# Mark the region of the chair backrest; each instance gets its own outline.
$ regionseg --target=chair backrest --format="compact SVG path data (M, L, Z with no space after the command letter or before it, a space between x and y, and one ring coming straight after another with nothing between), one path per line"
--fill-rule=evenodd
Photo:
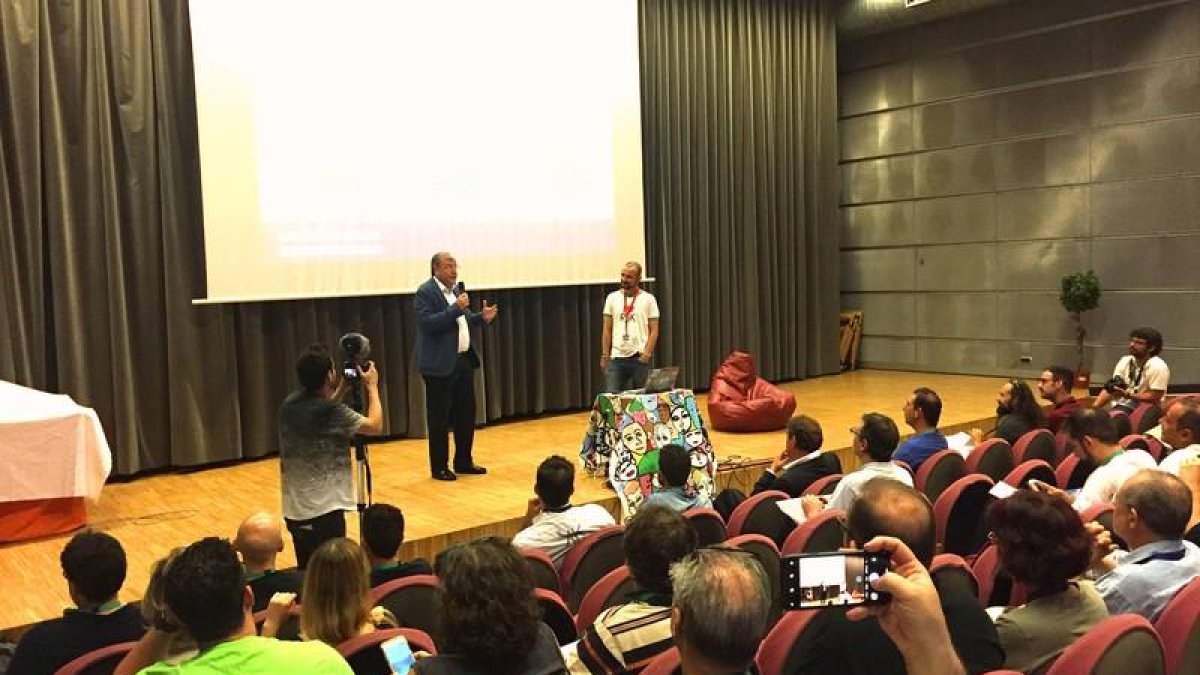
M387 582L372 589L371 598L374 605L380 605L391 611L395 616L401 627L418 629L430 635L436 644L441 638L441 598L438 590L439 584L437 577L433 575L412 575Z
M930 569L931 576L936 582L943 577L958 576L962 578L971 589L972 594L978 597L979 591L979 581L972 569L961 556L950 553L943 553L935 556L931 562Z
M786 492L775 490L767 490L748 498L736 507L730 516L727 527L727 536L734 537L744 534L761 534L767 536L780 546L795 526L795 522L775 505L775 502L791 498Z
M690 521L698 536L698 542L700 546L711 546L724 542L727 538L727 528L724 520L715 509L698 509L686 510L683 515Z
M925 494L931 502L935 502L940 494L953 483L966 475L965 461L960 453L956 450L948 449L939 452L926 459L920 466L914 479L914 485L917 490Z
M58 669L54 675L106 675L112 673L123 658L138 644L134 640L105 646L80 655Z
M1071 438L1065 429L1060 429L1055 435L1056 455L1058 459L1058 463L1060 463L1072 454L1070 449L1071 445ZM1059 465L1055 464L1056 468Z
M535 587L548 590L560 595L562 590L558 572L554 565L552 560L546 552L540 549L528 548L522 548L518 550L529 566Z
M1132 423L1129 416L1124 410L1112 409L1109 413L1120 438L1133 433Z
M943 491L934 504L933 509L938 541L944 552L965 556L975 554L987 543L987 532L983 520L983 514L991 500L989 493L994 483L990 477L980 474L973 474L961 478Z
M1123 614L1110 617L1099 623L1068 647L1047 671L1047 675L1160 675L1166 672L1163 643L1151 624L1141 615Z
M1063 458L1055 468L1056 484L1064 489L1075 489L1081 487L1086 478L1083 474L1084 467L1079 457L1072 453Z
M833 493L843 476L840 472L820 478L813 482L803 491L802 495L829 495Z
M542 621L554 632L556 639L560 645L565 645L575 641L579 638L579 634L574 617L565 603L557 593L541 588L535 588L535 596L542 611Z
M1166 672L1170 674L1200 673L1200 577L1185 585L1166 605L1153 624L1164 644L1166 663Z
M629 567L623 564L616 569L612 570L590 587L584 594L575 617L575 622L576 631L580 634L589 627L603 610L624 603L627 595L635 589L636 585L631 574Z
M379 630L352 638L337 645L337 651L346 661L356 675L388 675L393 672L381 648L382 643L397 636L404 636L412 651L425 651L433 655L437 655L436 646L432 638L425 631L409 628L380 629Z
M623 547L624 525L615 525L593 532L575 544L564 556L560 571L560 583L565 595L563 597L572 611L577 611L583 596L591 587L605 575L624 564L624 552Z
M1164 409L1156 403L1142 402L1129 415L1131 433L1141 434L1152 428L1158 424L1163 414Z
M1004 482L1016 488L1026 488L1029 480L1033 478L1057 487L1057 478L1054 470L1048 462L1038 459L1036 460L1029 460L1020 464L1015 468L1004 478Z
M984 474L994 481L1001 481L1015 466L1015 462L1012 448L1004 438L992 438L982 443L973 449L966 458L965 467L968 474Z
M771 606L769 621L772 626L782 613L781 586L780 551L774 541L764 535L748 534L732 538L726 541L726 545L748 551L754 554L765 572L770 590Z
M1161 441L1153 437L1135 433L1122 437L1119 442L1120 446L1126 449L1140 449L1145 451L1153 457L1156 462L1161 462L1165 452L1165 448Z
M641 671L642 675L672 675L680 666L680 655L676 646L671 648L653 658Z
M766 635L759 647L756 658L756 662L761 675L783 675L787 670L787 666L793 650L801 648L801 637L805 630L820 612L811 610L787 612Z
M802 553L835 552L845 545L843 521L847 513L839 509L825 509L798 526L787 538L781 551L784 556Z
M1013 446L1014 460L1017 466L1029 460L1040 459L1052 466L1059 459L1054 435L1048 429L1033 429L1021 436Z
M988 544L979 554L974 561L971 568L976 577L979 591L978 595L981 606L1015 606L1024 604L1028 596L1028 591L1025 585L1017 582L1000 571L998 551L995 546Z

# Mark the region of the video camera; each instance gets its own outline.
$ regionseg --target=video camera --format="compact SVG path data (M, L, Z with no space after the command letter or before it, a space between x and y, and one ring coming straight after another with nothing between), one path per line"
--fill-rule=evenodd
M1117 395L1119 390L1127 390L1129 385L1120 375L1114 376L1104 383L1103 389L1111 395Z

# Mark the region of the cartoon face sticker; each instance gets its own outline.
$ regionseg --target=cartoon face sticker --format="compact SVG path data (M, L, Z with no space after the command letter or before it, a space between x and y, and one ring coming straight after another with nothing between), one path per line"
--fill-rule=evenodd
M637 460L647 451L648 439L645 429L634 420L627 418L629 421L620 429L620 435L622 444L627 451Z
M671 421L678 435L685 435L692 427L692 421L690 413L685 407L678 406L671 409L670 414Z
M704 432L700 429L691 429L684 434L686 444L690 448L697 448L704 444L705 439Z
M620 481L632 481L637 477L638 473L637 465L629 453L623 448L617 445L611 456L612 468L611 480Z
M631 480L625 484L623 493L625 497L626 505L626 513L634 513L644 500L644 495L640 482Z
M702 469L708 465L709 461L708 453L698 448L691 451L690 456L690 462L692 467L696 469Z
M655 448L661 449L665 445L670 444L674 436L673 428L667 424L659 423L654 426L653 440Z

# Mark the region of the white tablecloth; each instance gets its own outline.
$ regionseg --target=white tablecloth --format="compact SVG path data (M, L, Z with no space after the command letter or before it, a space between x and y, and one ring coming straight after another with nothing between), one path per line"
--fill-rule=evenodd
M68 396L47 393L0 380L0 502L71 497L97 497L111 470L111 453L98 417L92 409L80 406Z

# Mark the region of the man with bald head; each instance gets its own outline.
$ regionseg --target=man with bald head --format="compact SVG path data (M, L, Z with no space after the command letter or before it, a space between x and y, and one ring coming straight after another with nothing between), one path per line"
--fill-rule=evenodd
M614 393L644 386L658 339L660 311L655 297L640 287L642 268L639 263L630 260L620 270L620 289L610 293L606 298L603 310L600 365L605 377L605 392Z
M252 590L254 597L252 612L265 610L273 594L277 592L299 593L304 578L298 570L276 570L276 556L285 549L280 518L268 512L258 512L245 519L239 527L234 542L234 547L242 560L244 581Z
M753 672L754 657L767 630L771 599L766 575L755 557L735 549L710 548L699 550L672 565L670 571L673 593L671 616L671 633L680 655L681 671L690 675L718 675Z
M1096 587L1103 597L1111 615L1136 612L1153 622L1177 591L1200 574L1200 548L1182 538L1191 513L1192 497L1190 490L1177 476L1155 469L1144 469L1134 474L1122 484L1114 500L1113 533L1125 540L1130 548L1129 553L1117 552L1108 555L1112 547L1110 534L1093 522L1088 526L1097 539L1093 554L1092 571L1097 574Z

